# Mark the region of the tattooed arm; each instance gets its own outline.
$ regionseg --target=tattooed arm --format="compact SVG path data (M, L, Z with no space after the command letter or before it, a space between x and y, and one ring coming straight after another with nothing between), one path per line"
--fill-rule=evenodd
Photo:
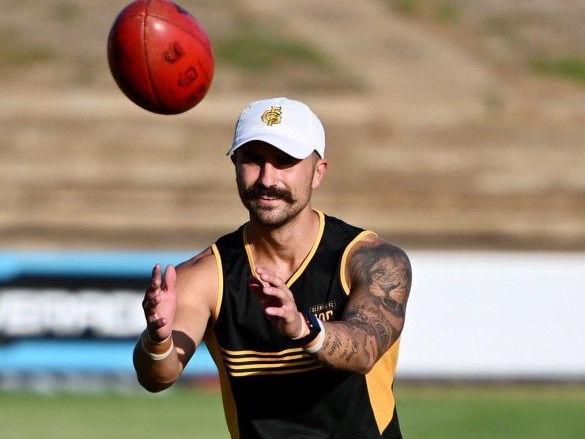
M367 373L400 336L404 324L406 307L411 285L412 276L410 263L405 251L373 235L369 235L352 249L347 262L347 275L351 290L349 301L340 321L324 322L326 336L322 348L315 354L320 361L335 368L353 371L359 373Z

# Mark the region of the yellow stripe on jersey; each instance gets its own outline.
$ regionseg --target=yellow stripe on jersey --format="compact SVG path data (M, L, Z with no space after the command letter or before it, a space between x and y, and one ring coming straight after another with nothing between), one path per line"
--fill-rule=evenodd
M295 281L305 270L308 264L312 261L313 257L316 252L324 232L325 224L325 220L323 212L315 210L319 217L319 227L317 235L313 243L311 250L302 263L299 267L286 283L289 288Z
M361 241L363 237L367 235L372 234L376 235L373 231L364 230L350 242L345 249L341 261L341 272L340 274L342 286L346 294L349 295L351 286L346 272L348 255L351 250L357 243Z
M224 288L223 281L224 283L222 263L220 255L216 244L212 244L211 249L216 261L217 272L218 278L218 290L216 303L215 307L213 311L212 320L214 322L217 320L221 306L223 298L223 292Z
M324 366L317 364L312 364L305 367L299 367L292 369L261 370L253 370L241 372L235 372L228 370L231 376L235 377L254 376L278 375L295 374L323 368Z
M310 251L302 263L288 280L286 284L289 288L294 282L304 271L313 258L313 257L317 250L323 234L325 226L325 220L324 213L317 210L313 210L319 215L319 229ZM244 228L243 235L245 252L246 252L249 264L254 275L256 274L256 269L249 243L248 236L248 224L246 224Z
M232 351L225 349L221 349L222 359L228 373L232 376L265 375L297 373L322 367L312 356L299 348L295 348L277 352L237 351Z

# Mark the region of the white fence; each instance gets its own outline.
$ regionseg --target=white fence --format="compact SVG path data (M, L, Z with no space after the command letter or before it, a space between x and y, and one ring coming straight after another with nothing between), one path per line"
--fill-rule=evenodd
M585 380L585 253L437 252L415 252L410 252L413 269L413 284L402 341L397 378L414 379L524 379ZM0 336L8 337L9 343L0 344L0 375L10 375L17 372L38 373L69 370L132 373L131 354L134 340L102 341L96 327L109 329L105 337L136 336L144 325L140 304L143 291L89 290L78 288L73 291L26 287L4 286L0 291ZM147 279L153 262L175 263L189 256L178 253L84 253L0 252L0 278L7 282L16 276L26 274L76 276L92 273L108 278L119 276L139 276ZM215 373L215 368L206 351L202 348L185 371L193 375ZM119 305L107 307L122 312L113 319L114 326L95 319L99 300L117 300ZM90 340L70 338L83 331L94 332ZM56 335L55 339L43 338L47 332ZM9 338L21 334L30 338ZM63 311L74 306L75 312Z
M407 319L402 339L398 376L407 378L468 379L542 379L585 380L585 254L548 253L414 252L410 254L413 267L413 286L407 312Z

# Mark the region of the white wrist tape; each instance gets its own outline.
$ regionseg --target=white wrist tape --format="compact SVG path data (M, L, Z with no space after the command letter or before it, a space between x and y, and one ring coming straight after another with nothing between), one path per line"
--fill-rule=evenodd
M322 347L324 343L325 339L325 328L321 320L317 319L318 322L321 329L321 330L318 335L314 342L308 347L303 348L305 351L312 354L318 352Z
M301 331L299 335L293 338L290 339L292 340L298 340L304 337L307 328L307 324L304 317L299 311L299 314L301 314L301 322L302 324Z
M174 344L171 335L164 340L158 343L154 342L152 343L158 344L162 344L170 339L171 341L170 345L167 351L163 353L159 354L153 353L148 350L145 344L145 336L150 340L151 340L146 332L141 338L141 345L142 349L146 355L150 358L155 361L159 361L169 357L172 352L174 348Z

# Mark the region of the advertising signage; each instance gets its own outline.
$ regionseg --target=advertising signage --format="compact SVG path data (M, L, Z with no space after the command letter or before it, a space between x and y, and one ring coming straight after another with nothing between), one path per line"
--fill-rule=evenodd
M90 276L69 276L65 275L53 276L45 274L23 275L0 283L0 339L37 338L53 337L60 338L136 338L144 328L144 319L140 305L146 283L144 277L117 276L109 278Z
M88 338L113 339L136 338L144 328L144 319L140 303L148 283L152 266L158 262L163 264L179 262L188 256L176 253L136 252L0 252L0 340L9 340L23 338Z
M145 290L149 283L152 267L156 264L177 264L193 255L179 252L89 252L71 251L49 252L12 252L0 251L0 387L18 377L43 376L48 373L61 376L75 374L103 375L134 374L131 357L135 341L146 326L141 304ZM196 367L190 365L185 374L215 374L215 369L204 345L197 352L198 359Z

